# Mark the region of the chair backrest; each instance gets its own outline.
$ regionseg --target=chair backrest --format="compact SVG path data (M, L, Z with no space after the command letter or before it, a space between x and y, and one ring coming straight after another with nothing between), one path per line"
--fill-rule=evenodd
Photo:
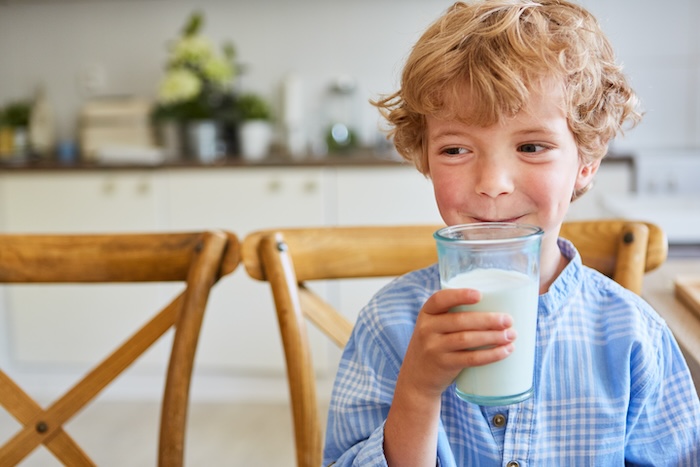
M285 355L294 426L297 466L321 466L323 436L316 392L316 381L305 321L311 321L341 347L346 344L353 325L338 311L306 287L306 281L331 279L396 276L433 264L438 259L432 233L441 226L435 225L416 226L334 227L275 229L253 232L243 240L242 260L249 275L256 279L269 282L274 299ZM643 274L659 266L666 259L667 245L664 233L653 224L620 220L568 222L561 233L578 247L584 263L619 281L623 285L639 293Z
M15 465L42 443L64 464L73 466L94 465L94 463L62 426L126 369L170 328L175 327L161 408L159 451L159 466L182 466L184 455L185 431L190 382L199 333L210 290L217 280L235 269L240 260L240 244L234 234L222 230L186 233L20 235L10 234L0 235L0 284L128 283L178 281L185 285L184 290L161 310L155 310L154 317L47 408L41 407L4 372L0 371L0 404L24 426L0 448L0 465Z

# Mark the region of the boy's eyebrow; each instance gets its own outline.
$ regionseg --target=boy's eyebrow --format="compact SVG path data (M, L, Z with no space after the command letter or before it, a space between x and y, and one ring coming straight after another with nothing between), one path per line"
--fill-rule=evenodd
M434 137L456 136L460 136L465 134L465 132L451 129L446 129L444 130L440 130L433 134Z
M547 134L548 135L557 133L550 129L545 126L539 127L526 128L516 131L515 134L518 135L543 134Z
M440 140L446 138L460 137L464 137L466 133L462 131L460 131L453 129L439 129L437 130L428 131L426 134L427 137L432 140Z
M537 127L530 127L515 131L514 134L517 136L525 136L535 134L553 135L557 132L550 129L545 126L539 126ZM456 136L462 136L469 133L459 129L448 128L439 130L433 133L433 138L447 137Z

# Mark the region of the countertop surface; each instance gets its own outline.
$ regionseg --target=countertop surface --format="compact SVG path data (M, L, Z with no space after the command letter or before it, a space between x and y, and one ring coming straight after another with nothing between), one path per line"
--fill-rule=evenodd
M311 157L292 158L281 154L272 154L261 161L247 161L237 156L226 156L212 163L204 163L192 157L185 157L174 160L165 160L161 162L136 162L131 160L103 162L95 160L87 161L81 159L71 162L62 162L53 157L43 159L33 158L0 161L0 170L30 171L105 170L115 169L119 170L168 169L175 168L192 169L196 168L211 169L223 167L248 168L283 167L299 167L378 166L395 166L409 164L395 154L380 154L370 151L358 151L358 152Z
M320 156L309 156L297 158L292 158L284 154L274 153L260 161L247 161L238 156L225 156L213 163L204 163L191 157L185 157L174 160L167 160L160 162L135 162L131 160L126 160L122 162L113 161L107 162L78 160L71 162L61 162L54 156L42 159L38 158L27 158L19 160L0 160L0 171L10 170L19 171L65 171L88 170L118 170L169 169L174 168L193 169L197 168L212 169L223 167L246 168L291 167L371 167L411 165L394 152L379 153L371 150L359 150L351 153L331 154ZM611 163L633 165L632 157L622 154L610 154L603 159L606 164Z
M686 259L670 258L656 270L648 273L645 278L642 295L666 321L669 327L674 334L685 356L699 394L700 394L700 316L695 313L675 296L674 287L674 280L679 275L700 274L700 259Z

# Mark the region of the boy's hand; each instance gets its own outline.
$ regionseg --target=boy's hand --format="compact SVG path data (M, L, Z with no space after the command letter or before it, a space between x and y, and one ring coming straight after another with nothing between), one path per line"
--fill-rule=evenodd
M512 327L512 318L507 314L495 312L465 312L449 313L450 309L456 306L474 304L480 300L480 292L472 289L445 289L437 292L426 301L418 316L415 328L402 365L397 383L397 391L400 384L402 391L412 391L417 396L432 398L439 398L463 368L482 365L505 359L512 351L516 334Z
M437 292L427 300L420 312L399 373L393 399L384 428L384 452L389 465L405 465L408 460L416 465L434 465L442 394L463 368L491 363L505 358L512 352L515 333L512 327L512 318L506 314L494 312L466 312L448 313L452 307L477 303L480 299L480 293L473 289L445 289ZM468 350L484 346L480 350Z

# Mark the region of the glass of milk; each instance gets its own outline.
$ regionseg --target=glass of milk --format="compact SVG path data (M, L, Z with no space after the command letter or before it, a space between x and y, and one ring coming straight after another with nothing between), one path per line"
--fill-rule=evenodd
M456 380L456 393L461 399L481 405L495 406L518 403L530 397L533 392L533 383L539 287L539 269L540 247L543 230L535 226L511 223L473 223L442 228L433 234L437 244L440 279L442 288L470 288L480 290L482 297L477 304L454 307L451 312L497 312L509 314L513 319L513 327L518 333L513 353L503 360L488 365L466 368L462 370Z

